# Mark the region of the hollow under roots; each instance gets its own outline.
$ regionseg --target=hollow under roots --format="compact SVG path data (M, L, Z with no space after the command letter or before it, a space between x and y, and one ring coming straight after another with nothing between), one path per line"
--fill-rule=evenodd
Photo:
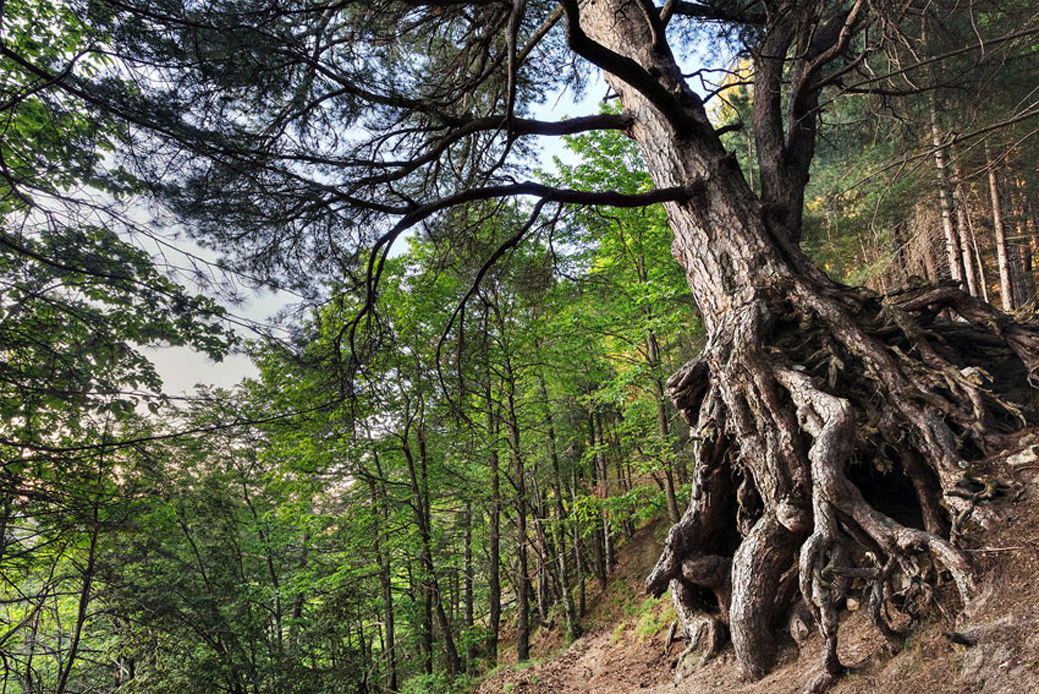
M1039 371L1039 333L951 286L920 287L882 298L860 290L823 291L803 285L781 298L765 298L732 311L718 324L702 354L670 379L669 393L694 430L697 463L692 498L683 518L672 528L646 589L657 596L670 587L687 635L701 630L695 620L715 622L713 633L729 632L741 670L750 678L762 677L771 668L775 652L774 631L784 623L819 628L825 643L824 670L814 687L822 690L843 671L837 655L838 608L856 592L866 599L872 621L895 649L900 639L891 608L913 617L941 581L950 581L965 605L975 592L971 567L957 544L969 521L985 523L977 504L996 495L999 485L971 468L1031 417L1032 379Z

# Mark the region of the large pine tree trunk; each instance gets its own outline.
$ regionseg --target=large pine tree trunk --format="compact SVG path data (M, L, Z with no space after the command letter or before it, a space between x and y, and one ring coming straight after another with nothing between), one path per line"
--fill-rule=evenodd
M915 482L912 493L926 518L943 504L955 514L952 525L958 527L979 497L964 500L965 438L981 451L992 447L989 413L1002 407L969 376L969 340L944 345L930 338L940 311L953 310L979 333L990 329L1001 353L1016 359L1019 379L1036 369L1036 336L955 287L924 288L888 299L831 282L799 249L800 212L815 126L805 118L785 139L770 129L764 94L755 91L756 127L765 203L756 196L707 119L702 103L682 82L679 69L642 2L595 0L581 6L581 28L596 43L642 67L677 104L649 88L606 76L633 120L631 131L657 187L684 186L690 199L664 204L674 236L673 252L684 268L708 336L704 351L670 380L669 389L676 406L696 429L697 458L691 504L671 532L646 588L657 596L670 587L691 638L697 629L688 615L700 614L729 630L740 668L751 678L768 673L775 655L773 628L800 593L827 643L823 681L841 670L836 654L837 596L848 575L872 582L871 617L892 643L898 640L880 607L892 575L909 569L911 556L949 574L964 601L974 589L968 561L946 536L898 522L874 508L848 473L852 458L869 460L895 450L894 462ZM763 48L756 80L767 86L776 55L783 56L791 38L772 33ZM587 50L624 73L641 74L616 57ZM927 526L938 529L943 519L932 517Z

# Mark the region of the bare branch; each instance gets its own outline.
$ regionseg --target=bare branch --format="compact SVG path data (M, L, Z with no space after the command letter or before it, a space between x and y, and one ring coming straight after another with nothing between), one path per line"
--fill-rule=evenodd
M763 9L754 9L762 4L761 0L750 0L745 4L733 11L729 11L710 2L691 2L683 0L668 0L661 12L662 19L666 24L674 15L709 21L730 22L748 25L764 25L766 21L766 16Z
M650 74L645 68L632 58L619 54L589 37L580 26L580 13L578 0L565 0L562 4L567 20L569 46L579 55L606 72L610 73L625 81L637 90L678 128L693 128L697 127L684 112L675 96L666 89L657 78Z

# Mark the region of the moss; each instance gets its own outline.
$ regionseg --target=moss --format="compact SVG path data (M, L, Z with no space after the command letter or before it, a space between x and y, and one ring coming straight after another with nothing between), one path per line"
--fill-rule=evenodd
M662 608L660 600L653 598L649 598L642 603L640 616L635 628L636 634L640 643L644 642L668 627L673 620L678 617L672 604L668 604Z
M627 625L626 621L617 624L613 631L611 635L611 645L616 645L624 636Z

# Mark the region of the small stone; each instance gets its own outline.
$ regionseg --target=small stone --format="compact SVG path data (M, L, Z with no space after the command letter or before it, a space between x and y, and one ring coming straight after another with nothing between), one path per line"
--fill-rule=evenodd
M1036 452L1036 446L1031 446L1011 455L1006 460L1007 464L1011 466L1018 466L1030 464L1039 461L1039 457Z
M847 610L853 612L857 611L860 607L860 603L856 598L848 597L845 602Z

